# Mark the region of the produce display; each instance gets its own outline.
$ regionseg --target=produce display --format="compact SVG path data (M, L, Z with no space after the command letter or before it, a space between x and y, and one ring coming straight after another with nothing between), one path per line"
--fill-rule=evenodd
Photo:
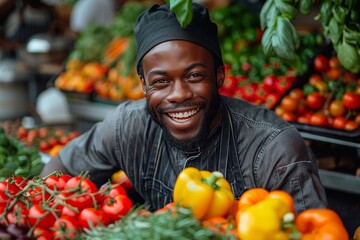
M275 108L275 112L280 116L288 121L303 124L337 130L332 132L339 135L352 136L360 135L358 131L360 124L360 77L357 75L343 68L340 64L338 58L334 55L327 56L319 53L313 60L313 71L310 71L308 75L299 80L296 87L291 90L288 95L284 96L281 100L280 104ZM327 132L331 133L331 131L317 128L316 130L322 132Z
M57 155L58 151L69 142L81 134L77 131L71 131L58 128L54 128L46 126L41 126L33 128L25 128L21 126L17 131L17 138L24 146L39 150L44 153L48 154L51 156Z
M287 192L280 190L268 191L262 188L255 188L245 191L237 201L232 194L230 185L219 172L201 171L195 168L191 167L183 170L176 180L174 192L174 202L169 203L161 209L151 212L144 206L139 206L133 203L127 194L125 185L109 182L99 188L89 179L86 173L75 176L55 172L43 178L9 177L0 182L0 235L2 239L147 239L263 239L332 239L343 240L350 238L338 214L330 209L308 209L296 215L292 197Z
M219 37L226 69L225 80L223 85L220 89L220 93L224 95L243 99L254 104L273 109L280 99L293 85L298 76L301 76L309 70L309 62L321 49L324 45L325 41L321 34L313 33L306 33L301 36L302 42L301 50L296 51L296 59L292 61L284 61L280 58L275 56L269 57L265 55L261 43L263 35L258 17L250 12L242 4L238 4L230 7L223 7L216 9L211 12L212 19L216 22L219 27Z
M55 86L67 93L81 93L87 96L86 100L116 104L125 99L136 100L144 97L142 89L135 69L136 47L133 30L138 15L148 7L146 3L131 2L127 2L117 14L114 23L108 27L93 25L86 28L80 35L76 42L73 50L70 54L64 67L64 71L55 79Z

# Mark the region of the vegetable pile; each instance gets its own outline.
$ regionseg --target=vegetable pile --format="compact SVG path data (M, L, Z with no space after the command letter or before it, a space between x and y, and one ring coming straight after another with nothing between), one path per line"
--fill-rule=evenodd
M122 218L133 207L133 203L127 195L126 191L121 185L108 183L104 185L99 189L96 186L86 175L73 176L57 173L44 178L34 178L29 180L22 177L10 177L0 183L0 216L2 229L7 229L8 234L11 235L8 229L15 225L27 229L26 236L30 238L41 239L74 239L79 237L83 233L85 229L90 229L100 225L106 226Z
M291 90L288 95L282 98L280 104L275 108L275 112L287 121L299 123L348 131L353 131L358 129L360 125L360 77L357 75L343 68L340 64L338 59L335 55L329 56L319 54L314 58L313 65L314 71L310 72L307 78L302 79L302 85Z

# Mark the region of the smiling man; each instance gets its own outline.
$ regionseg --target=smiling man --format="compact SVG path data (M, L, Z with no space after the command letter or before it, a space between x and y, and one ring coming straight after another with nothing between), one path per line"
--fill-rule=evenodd
M135 29L137 44L137 69L146 98L138 101L127 101L120 104L114 112L61 150L59 156L51 160L43 169L42 177L56 169L75 175L84 170L88 170L91 178L99 186L108 181L112 174L120 169L124 170L132 182L137 192L151 209L159 209L172 200L174 183L180 171L189 166L211 171L220 171L230 183L235 196L238 199L247 188L261 187L269 190L280 189L285 190L293 196L297 213L309 208L327 207L325 192L320 180L315 158L296 129L269 110L252 105L242 100L230 98L219 95L218 91L224 80L224 69L220 47L217 36L217 27L210 19L207 9L200 5L193 3L193 20L184 30L167 6L154 5L139 17Z

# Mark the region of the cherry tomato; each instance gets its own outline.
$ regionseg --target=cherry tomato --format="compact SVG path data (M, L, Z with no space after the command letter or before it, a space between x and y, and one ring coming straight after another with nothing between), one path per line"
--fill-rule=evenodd
M53 190L56 188L56 190L60 191L64 189L67 181L72 178L72 176L67 174L62 174L64 175L58 176L52 175L48 177L45 179L45 183L49 188Z
M344 115L346 111L345 107L342 101L343 100L334 100L330 103L329 107L329 111L331 115L335 117Z
M4 181L2 182L0 182L0 205L4 205L3 206L7 204L9 200L11 200L20 190L20 189L17 185Z
M285 120L289 122L296 122L297 120L297 115L294 113L289 111L285 111L281 117Z
M47 230L43 228L37 227L34 229L33 236L36 240L53 240L54 238L53 234L48 230Z
M103 194L108 196L115 197L118 195L127 195L127 193L125 189L122 185L118 184L106 184L101 187L100 191L104 193Z
M340 69L336 68L329 68L326 72L326 74L330 80L335 80L339 79L339 76L340 78L342 72L341 71Z
M101 207L101 208L110 218L113 222L118 220L122 218L132 207L133 205L130 199L125 195L118 195L115 197L107 197L104 201Z
M275 83L277 80L277 76L275 74L272 74L265 76L262 82L265 89L269 90L270 91L276 90L275 89Z
M28 220L27 218L28 214L28 210L26 207L25 203L21 201L18 201L13 207L10 212L6 215L7 220L9 224L15 224L26 225Z
M29 199L30 199L33 204L38 204L42 202L44 202L51 196L50 193L49 193L45 191L40 187L34 187L34 188L27 190L26 194Z
M289 77L285 76L281 76L283 77L278 77L275 83L275 91L282 95L290 89L292 85L292 81Z
M26 178L19 176L14 176L7 178L5 181L10 183L13 184L17 185L20 189L22 189L27 185L28 181Z
M289 93L289 96L292 98L299 100L303 99L304 97L303 90L300 88L296 88L292 89Z
M318 110L323 108L324 104L324 99L322 95L318 92L312 92L306 96L306 103L308 107L314 110Z
M286 111L288 111L293 112L297 110L298 104L298 100L289 96L288 94L287 96L283 97L283 100L282 98L280 105L281 103L282 108Z
M355 94L356 93L350 92L345 92L345 94L343 96L342 101L345 107L352 110L358 109L360 106L360 96Z
M276 93L277 92L273 92L268 94L265 100L265 104L268 109L273 109L280 100L281 97L280 94Z
M94 198L90 195L97 192L98 192L98 188L96 186L89 178L85 178L81 176L74 176L67 181L64 187L64 190L67 190L67 197L70 199L66 200L68 204L81 210L85 208L90 207L94 204Z
M318 55L314 58L313 66L314 64L314 69L317 71L321 72L326 71L329 67L329 59L325 56L320 54Z
M345 126L345 130L350 131L352 131L358 128L359 128L359 126L357 122L353 121L348 121Z
M94 226L95 227L100 225L107 226L110 222L111 221L109 217L103 210L99 210L94 208L84 208L80 213L78 220L81 227L86 229L90 229L90 226Z
M331 56L329 59L329 67L332 68L339 68L341 66L340 62L337 57L338 56Z
M338 116L336 117L335 117L332 123L332 127L338 129L345 129L345 127L348 121L342 116Z
M310 124L312 125L321 126L328 126L329 123L327 117L322 113L315 113L311 116L310 120Z
M46 229L51 227L55 221L56 220L54 215L50 212L46 210L39 204L34 204L36 205L31 206L29 210L28 215L29 222L32 227L37 226L35 227L40 227Z
M73 218L68 216L61 216L55 221L51 229L52 229L54 236L55 239L64 239L62 240L69 239L75 239L79 234L80 230L80 226L76 219Z

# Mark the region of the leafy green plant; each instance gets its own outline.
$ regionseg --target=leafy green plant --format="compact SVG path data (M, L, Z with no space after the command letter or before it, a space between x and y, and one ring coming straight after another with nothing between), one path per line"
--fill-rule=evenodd
M360 71L360 14L357 12L360 7L360 2L356 0L324 0L319 3L319 12L315 19L320 21L323 27L324 33L331 41L341 63L348 70L356 73ZM287 60L294 60L294 53L299 45L299 36L291 20L297 18L299 13L306 15L310 13L315 8L314 0L266 0L260 12L260 17L261 27L264 32L262 43L265 54L270 55L277 55Z

